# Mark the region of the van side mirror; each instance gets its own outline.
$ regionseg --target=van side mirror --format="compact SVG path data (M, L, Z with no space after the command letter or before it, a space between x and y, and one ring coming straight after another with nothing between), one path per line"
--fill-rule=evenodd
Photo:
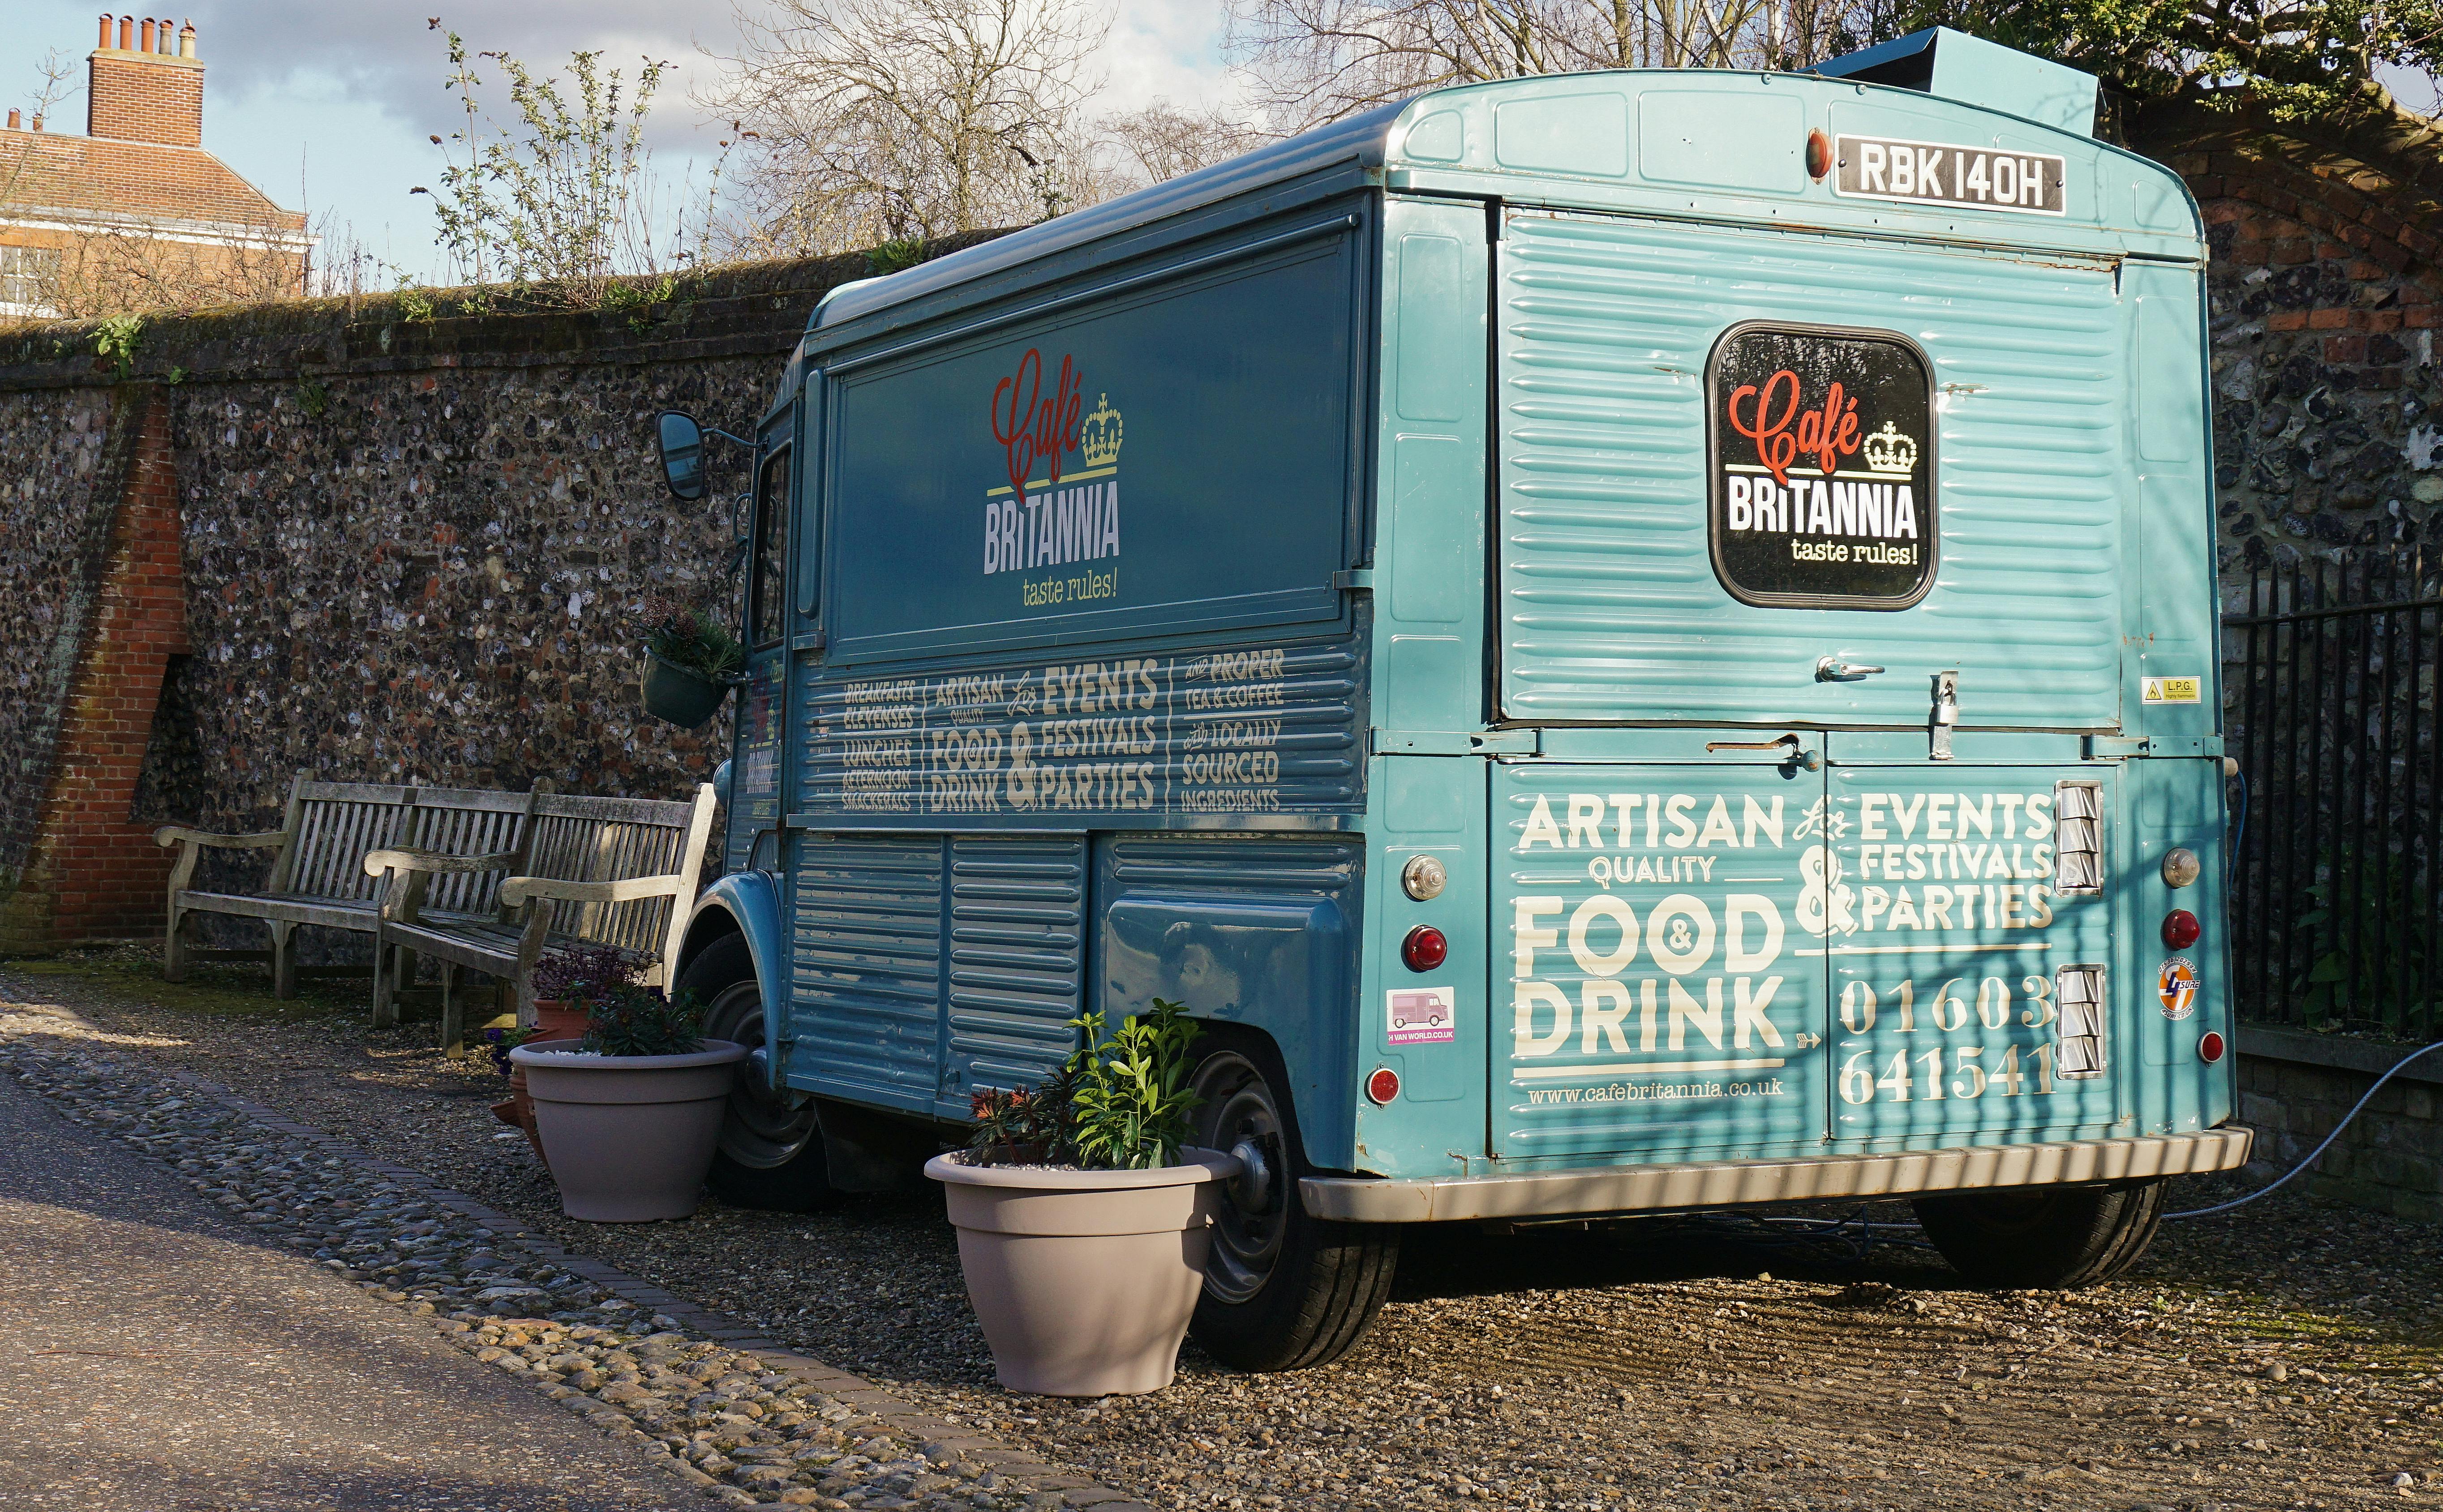
M673 496L689 501L701 500L707 490L702 428L692 416L679 412L663 412L657 417L657 440L667 486Z

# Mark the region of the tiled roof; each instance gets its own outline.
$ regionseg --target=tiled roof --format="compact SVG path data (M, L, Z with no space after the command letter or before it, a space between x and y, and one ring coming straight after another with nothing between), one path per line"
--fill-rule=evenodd
M208 151L155 143L0 129L0 221L39 219L47 211L121 219L205 222L260 230L303 230L304 214L283 210Z

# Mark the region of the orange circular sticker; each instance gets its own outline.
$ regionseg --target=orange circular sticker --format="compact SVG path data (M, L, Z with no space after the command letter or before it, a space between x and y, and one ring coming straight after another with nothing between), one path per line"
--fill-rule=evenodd
M2185 1019L2195 1010L2198 981L2195 965L2186 957L2173 956L2163 963L2158 973L2158 993L2164 1018L2174 1021Z

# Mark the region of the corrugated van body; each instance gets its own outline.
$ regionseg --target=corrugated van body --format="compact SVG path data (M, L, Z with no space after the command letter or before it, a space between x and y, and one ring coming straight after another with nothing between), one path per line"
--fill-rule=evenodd
M1438 93L833 296L809 331L762 435L767 507L750 620L756 639L731 795L731 866L777 878L763 990L781 1008L774 1074L798 1090L913 1115L960 1119L972 1090L1033 1080L1069 1051L1075 1016L1170 998L1278 1045L1312 1169L1405 1178L2004 1145L2200 1131L2231 1115L2229 1070L2199 1059L2202 1036L2228 1033L2199 225L2176 176L2085 137L1905 90L1784 75L1625 73L1516 81ZM2153 935L2175 904L2205 921L2197 945L2171 953ZM1439 968L1410 970L1401 942L1424 926L1449 941ZM2204 876L2176 897L2158 869L2174 846L2196 852ZM1448 880L1422 898L1400 876L1424 855ZM1387 1103L1361 1090L1383 1068L1400 1079Z

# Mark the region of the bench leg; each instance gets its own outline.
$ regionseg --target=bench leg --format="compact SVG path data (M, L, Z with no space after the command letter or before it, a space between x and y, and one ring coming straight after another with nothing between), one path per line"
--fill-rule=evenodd
M164 947L163 967L164 981L182 984L188 977L187 949L193 929L193 916L174 906L170 911Z
M466 1053L464 1043L464 1000L459 989L459 968L454 963L443 962L439 967L442 1007L438 1045L446 1057L462 1060Z
M295 924L270 920L273 985L272 991L275 1000L292 1000L297 994L297 977L295 952Z
M403 950L377 944L375 998L371 1020L371 1026L377 1029L395 1027L399 1022L397 994L412 983L414 962L413 953Z

